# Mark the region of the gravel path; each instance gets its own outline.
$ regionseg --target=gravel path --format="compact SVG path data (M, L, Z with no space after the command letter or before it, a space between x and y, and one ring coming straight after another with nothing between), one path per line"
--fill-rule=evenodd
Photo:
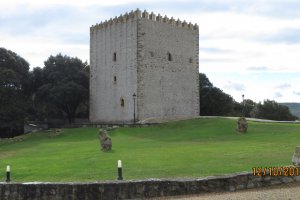
M209 193L201 195L191 196L187 196L163 198L153 198L153 200L188 200L300 200L300 182L294 182L296 183L292 183L267 187L258 188L254 189L242 190L234 192Z

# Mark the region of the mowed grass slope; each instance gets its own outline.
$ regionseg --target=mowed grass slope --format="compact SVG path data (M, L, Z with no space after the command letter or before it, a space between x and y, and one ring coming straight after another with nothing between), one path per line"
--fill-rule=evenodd
M101 151L98 136L98 128L63 129L60 135L54 137L52 132L47 131L21 136L22 141L0 140L0 182L5 180L5 168L7 163L11 165L12 180L16 182L33 181L47 181L51 182L74 181L89 181L112 180L117 178L117 160L123 160L124 179L200 177L245 171L251 171L252 167L277 166L290 165L295 146L300 145L300 124L284 124L249 122L249 129L247 134L239 134L235 132L236 120L217 118L213 119L196 119L176 122L141 128L118 128L109 133L113 142L113 151L105 153Z

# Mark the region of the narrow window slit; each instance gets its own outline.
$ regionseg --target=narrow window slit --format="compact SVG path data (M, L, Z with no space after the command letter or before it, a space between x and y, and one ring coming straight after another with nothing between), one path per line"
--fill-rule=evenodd
M113 61L117 61L117 55L115 51L113 54Z
M172 57L171 53L168 53L168 61L172 61Z
M124 100L122 97L120 101L121 101L121 107L124 107L124 103L125 105Z

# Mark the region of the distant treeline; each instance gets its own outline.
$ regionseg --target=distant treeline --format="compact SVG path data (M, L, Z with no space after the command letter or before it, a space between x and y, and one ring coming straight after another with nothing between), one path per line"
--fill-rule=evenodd
M28 62L23 58L11 51L4 48L0 48L0 137L12 137L23 134L24 121L39 121L46 122L50 119L65 119L69 123L73 123L76 117L83 118L88 118L89 114L89 67L87 63L83 62L79 59L59 54L55 56L50 56L44 63L44 67L37 67L30 71ZM213 85L205 75L200 73L200 109L201 115L206 115L211 116L215 115L222 116L241 116L261 118L277 120L293 120L298 119L290 113L288 107L279 104L274 101L267 100L262 103L256 103L246 98L244 102L236 102L232 97Z
M237 102L229 95L225 93L220 89L216 87L215 88L204 73L200 73L199 77L200 85L200 115L213 116L242 116L249 117L282 121L293 121L299 118L291 113L288 106L280 104L273 100L266 100L262 103L263 102L256 103L250 99L246 99L242 102ZM295 106L298 104L292 104Z
M282 105L286 106L290 109L291 113L299 118L300 118L300 103L279 103Z

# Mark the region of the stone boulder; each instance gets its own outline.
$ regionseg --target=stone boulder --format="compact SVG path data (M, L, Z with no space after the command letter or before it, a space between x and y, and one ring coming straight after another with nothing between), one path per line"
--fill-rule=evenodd
M108 151L112 149L112 143L111 139L108 135L106 130L103 130L99 132L99 137L101 146L101 150L104 151Z
M248 125L247 121L245 117L242 117L238 118L237 126L236 130L241 133L246 133L247 131Z

